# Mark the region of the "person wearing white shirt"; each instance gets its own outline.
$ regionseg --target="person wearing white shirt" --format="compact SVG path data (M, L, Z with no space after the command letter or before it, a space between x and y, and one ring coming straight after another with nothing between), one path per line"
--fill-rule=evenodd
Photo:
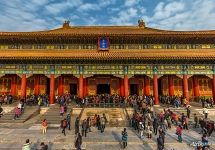
M203 114L205 115L205 119L209 118L208 117L208 110L205 106L205 108L203 108Z

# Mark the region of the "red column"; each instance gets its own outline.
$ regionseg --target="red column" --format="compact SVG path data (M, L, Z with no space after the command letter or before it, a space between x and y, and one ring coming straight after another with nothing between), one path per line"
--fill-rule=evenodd
M150 94L150 86L149 77L145 76L144 81L144 94L147 96L151 95Z
M58 94L59 96L63 95L63 91L64 81L64 79L62 75L59 77L58 90Z
M40 93L40 75L36 75L35 78L34 92L35 95L39 95Z
M124 91L125 93L124 84L124 80L122 79L120 79L120 94L121 96L125 96Z
M15 96L17 93L17 75L13 75L15 76L12 76L11 89L11 94Z
M168 86L169 90L169 96L173 96L174 94L174 86L173 77L174 76L170 75L168 77L168 84L169 88Z
M129 96L129 89L128 88L129 84L128 79L128 75L124 75L124 96L127 97Z
M87 90L86 92L87 86L87 82L85 81L87 81L85 77L83 80L83 92L84 98L87 94Z
M157 75L154 75L153 78L153 88L154 100L154 104L157 105L159 104L158 91L158 79Z
M51 74L50 77L50 104L54 104L55 100L55 78L53 74Z
M193 85L194 93L194 97L196 97L200 96L200 92L199 85L198 77L197 76L193 76Z
M215 74L213 74L212 85L212 91L213 99L215 102Z
M89 95L88 94L88 81L86 77L85 79L85 96Z
M189 101L189 97L188 88L188 79L187 75L183 75L183 97L186 98L187 101Z
M83 98L84 94L83 83L83 75L80 75L79 80L79 98Z
M26 74L24 74L22 75L21 84L21 98L24 98L25 100L26 96L26 87L27 81Z

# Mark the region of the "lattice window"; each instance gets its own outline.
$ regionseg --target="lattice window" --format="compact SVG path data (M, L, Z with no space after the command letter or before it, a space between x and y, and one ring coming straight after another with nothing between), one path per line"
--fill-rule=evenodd
M163 48L162 45L153 45L153 48L156 49L162 49Z
M201 48L204 49L209 49L213 47L213 45L205 44L201 45Z
M32 45L22 45L22 49L32 49Z
M66 46L61 44L60 45L56 45L55 44L54 49L66 49Z
M176 49L187 49L187 45L183 44L177 44L176 47Z
M20 45L16 44L12 45L10 45L9 44L8 49L20 49Z
M39 45L35 45L34 48L35 49L46 49L46 45L38 44Z
M139 45L133 44L129 44L128 47L128 49L139 49Z
M69 44L68 49L79 49L79 45L75 44L71 45L70 46Z

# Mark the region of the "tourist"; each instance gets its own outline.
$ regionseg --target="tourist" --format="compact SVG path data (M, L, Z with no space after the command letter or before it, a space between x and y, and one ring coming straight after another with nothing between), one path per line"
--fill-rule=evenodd
M101 133L103 133L105 128L105 122L106 124L104 117L101 117L100 121L101 123Z
M150 140L152 137L152 127L150 122L148 122L147 131L147 136Z
M164 143L162 138L159 134L159 137L157 139L157 150L163 150L164 148Z
M45 118L42 122L42 131L44 135L47 131L48 124L46 119Z
M23 144L22 149L23 150L31 150L31 144L29 139L27 139L25 144Z
M44 144L44 142L41 142L40 147L41 147L40 150L48 150L48 145Z
M79 117L77 117L75 123L75 134L78 134L79 132Z
M153 121L153 130L155 135L157 135L158 125L159 127L158 119L155 117Z
M212 108L214 104L214 102L213 98L210 98L209 103L210 107Z
M182 142L182 128L180 124L176 129L176 133L178 136L178 141L181 142Z
M0 96L0 104L2 105L4 102L3 96L1 94Z
M71 116L69 112L66 117L67 122L68 130L71 130Z
M189 104L186 108L187 113L187 117L190 118L190 112L191 114L190 106Z
M171 128L172 123L171 120L171 116L169 114L166 119L167 121L167 125L170 130Z
M82 136L85 136L86 138L87 130L87 120L85 118L82 123Z
M189 130L188 129L188 125L189 121L188 123L188 117L185 116L183 122L183 129Z
M165 133L163 128L161 126L158 131L159 132L159 136L161 136L163 142L163 146L164 146L165 140Z
M127 147L128 135L125 127L124 130L122 132L122 138L123 148L125 149Z
M20 117L21 113L21 109L20 109L17 107L16 106L15 111L14 120Z
M64 111L64 106L62 105L60 105L59 112L61 117L63 117Z
M208 136L212 136L211 135L214 130L214 121L208 121L207 125L208 135Z
M0 117L3 116L3 109L0 104Z
M64 135L65 137L66 135L65 130L67 126L67 120L65 118L62 122L62 132Z
M142 139L144 135L143 136L144 131L143 128L144 130L142 119L139 123L139 127L138 127L141 140Z
M183 100L183 106L186 107L187 107L188 100L185 98Z
M89 116L87 119L87 132L91 132L91 118Z
M203 113L205 117L206 120L208 117L208 110L205 106L205 108L203 108Z
M106 116L103 112L103 117L105 120L105 124L109 122L108 121Z
M208 139L207 135L205 134L203 134L202 139L202 150L206 150L206 148L209 148Z
M77 150L81 150L82 141L82 137L80 133L78 133L75 141L75 147Z
M99 131L101 127L100 117L98 114L96 120L96 125L98 129Z
M194 115L194 127L197 128L199 123L199 119L196 113Z

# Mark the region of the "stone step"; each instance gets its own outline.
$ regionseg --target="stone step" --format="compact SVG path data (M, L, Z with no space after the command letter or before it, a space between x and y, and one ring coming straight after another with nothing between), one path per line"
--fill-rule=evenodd
M23 114L21 114L21 116L15 120L13 120L15 114L13 109L10 113L3 115L0 119L0 123L22 123L26 121L32 117L33 117L39 114L39 107L35 106L35 107L30 106L26 106L24 110Z
M60 124L61 120L62 120L66 117L67 113L71 112L71 108L69 108L71 107L67 108L67 112L65 113L64 113L63 117L60 116L59 111L59 107L57 106L51 106L47 112L46 112L38 119L36 123L41 124L41 123L45 118L49 124Z

